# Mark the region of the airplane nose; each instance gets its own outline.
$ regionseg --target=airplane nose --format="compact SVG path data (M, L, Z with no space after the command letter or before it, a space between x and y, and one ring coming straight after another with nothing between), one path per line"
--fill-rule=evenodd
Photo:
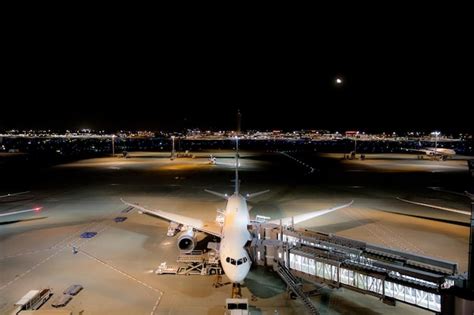
M226 275L232 283L240 283L244 280L245 276L240 275L236 270L231 270L233 271Z
M223 264L223 267L225 275L226 275L231 282L236 282L234 281L236 277L235 273L235 268L232 268L232 266L227 264Z
M227 276L232 283L239 283L243 282L249 271L250 267L249 265L245 264L237 267L231 266L222 266L224 267L224 271Z

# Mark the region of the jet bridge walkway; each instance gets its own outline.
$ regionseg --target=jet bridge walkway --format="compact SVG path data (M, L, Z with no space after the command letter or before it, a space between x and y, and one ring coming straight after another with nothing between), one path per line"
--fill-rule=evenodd
M296 230L290 227L284 227L273 224L263 223L256 226L251 232L255 237L250 249L251 255L255 263L265 266L271 266L277 271L293 292L300 297L306 305L307 296L298 294L298 284L288 274L311 283L319 284L323 283L334 288L343 287L364 294L368 294L379 298L386 304L395 305L397 301L409 304L432 312L449 314L448 308L452 306L450 299L454 296L450 291L458 279L456 263L387 248L329 234L304 230Z

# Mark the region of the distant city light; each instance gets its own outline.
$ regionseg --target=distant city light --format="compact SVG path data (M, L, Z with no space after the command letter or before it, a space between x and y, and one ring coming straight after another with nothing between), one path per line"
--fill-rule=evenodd
M342 85L342 81L343 82L341 78L336 78L336 84L340 85L341 83Z

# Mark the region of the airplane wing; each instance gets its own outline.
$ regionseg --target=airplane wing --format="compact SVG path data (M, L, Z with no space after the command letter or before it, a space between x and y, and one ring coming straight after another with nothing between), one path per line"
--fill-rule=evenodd
M6 213L2 213L1 212L0 217L14 215L22 213L31 212L38 212L43 208L41 207L37 207L35 208L30 209L15 211Z
M193 227L195 229L218 237L222 237L222 229L220 225L216 222L206 222L202 220L188 217L181 215L160 210L156 210L148 209L137 204L130 203L122 199L120 200L127 205L137 209L142 212L147 214L161 218L166 220Z
M245 195L245 199L247 199L248 200L256 197L267 193L271 191L267 189L267 190L262 191L254 193L249 193Z
M395 198L406 203L408 203L426 207L442 210L447 211L453 212L469 216L472 214L468 211L465 211L457 209L450 208L433 205L424 203L416 202L408 200L401 198L397 197Z
M348 207L353 204L353 199L352 201L346 204L327 209L320 210L312 212L302 214L291 217L282 218L281 220L283 225L289 225L293 223L296 224L318 217L337 210ZM276 219L278 220L273 220L269 221L269 223L280 224L280 219Z
M204 191L211 194L226 200L229 198L228 194L225 194L221 193L206 189L204 189Z
M3 198L11 197L25 194L29 193L31 191L23 191L25 192L11 193L4 195L0 196L0 199Z

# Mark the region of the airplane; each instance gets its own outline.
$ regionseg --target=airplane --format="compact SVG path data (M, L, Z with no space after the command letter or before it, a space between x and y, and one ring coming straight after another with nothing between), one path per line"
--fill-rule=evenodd
M222 159L221 159L218 161L216 156L215 156L211 154L208 160L210 165L217 165L224 166L235 167L235 165L234 163L230 163L222 161ZM241 165L241 163L239 159L239 168Z
M214 165L217 163L216 158L216 157L211 154L209 158L209 164Z
M42 207L35 207L35 208L23 210L21 210L5 213L0 213L0 217L14 215L22 213L31 212L37 212L41 211ZM0 199L17 196L29 193L31 191L23 191L25 192L11 193L0 196Z
M427 155L429 156L436 157L440 159L445 160L449 157L453 157L456 153L453 149L428 147L421 149L417 149L417 151L422 152Z
M176 233L181 230L177 238L177 244L179 249L184 252L190 252L194 249L196 242L195 230L203 232L220 238L219 255L222 267L229 280L235 285L239 286L244 280L248 274L252 263L248 252L245 247L253 239L247 227L252 224L254 224L250 218L247 202L250 199L268 192L268 190L255 193L242 195L240 192L239 171L239 158L238 137L236 137L235 166L235 181L234 192L230 195L208 190L207 192L227 200L226 209L219 213L223 219L222 224L216 221L210 222L206 222L202 220L160 210L153 210L121 199L124 204L137 209L141 212L170 221L170 230L176 229ZM349 203L331 208L297 215L293 217L283 218L281 221L283 225L297 224L343 208L349 207L354 201L349 202ZM269 223L280 224L280 220L270 220Z
M418 152L428 156L435 159L441 160L445 160L450 157L451 157L457 154L456 153L453 149L441 148L437 147L437 143L435 147L428 147L412 149L404 149L407 151ZM420 154L417 158L421 159L424 157ZM421 143L418 144L421 146Z
M23 210L16 211L5 213L1 213L0 216L1 217L7 216L14 215L22 213L31 212L40 212L42 208L43 207L35 207L35 208Z

